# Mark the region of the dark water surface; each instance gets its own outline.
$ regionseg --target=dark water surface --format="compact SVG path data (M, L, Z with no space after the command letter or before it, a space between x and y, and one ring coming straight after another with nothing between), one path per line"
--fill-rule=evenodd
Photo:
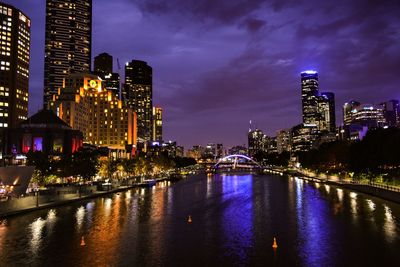
M400 266L400 205L359 193L327 185L306 182L300 179L265 175L219 175L213 176L197 175L169 186L165 183L149 189L137 189L49 210L44 210L10 218L0 221L0 266ZM272 247L273 237L277 238L278 248L275 252ZM193 223L186 222L190 214ZM82 235L86 245L81 247Z

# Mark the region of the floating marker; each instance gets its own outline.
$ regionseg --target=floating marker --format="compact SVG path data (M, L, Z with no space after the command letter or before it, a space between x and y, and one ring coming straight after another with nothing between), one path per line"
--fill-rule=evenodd
M277 244L275 236L274 238L272 248L277 249L278 245Z
M192 223L192 219L190 214L188 217L188 218L187 222L190 223Z
M80 244L81 246L85 246L86 244L85 243L84 236L82 236L81 239L81 243Z

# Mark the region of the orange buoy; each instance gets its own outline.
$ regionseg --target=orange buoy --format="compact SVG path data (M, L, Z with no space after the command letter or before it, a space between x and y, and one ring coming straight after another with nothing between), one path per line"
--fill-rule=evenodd
M190 223L192 223L192 218L190 214L188 217L188 218L187 222Z
M274 238L272 248L277 249L278 247L275 236Z
M81 239L81 243L80 244L81 246L85 246L86 244L85 243L84 236L82 236Z

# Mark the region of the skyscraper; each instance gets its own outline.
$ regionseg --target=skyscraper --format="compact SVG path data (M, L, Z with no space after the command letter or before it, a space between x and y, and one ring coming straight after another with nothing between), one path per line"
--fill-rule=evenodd
M305 126L316 126L319 115L318 110L318 73L312 70L308 70L301 73L301 82L302 104L302 112L303 122Z
M113 72L113 57L107 53L102 53L100 54L94 58L94 72L98 75L103 74L105 75Z
M138 141L143 142L150 141L152 138L152 113L153 109L152 100L152 69L146 62L138 60L133 60L125 65L125 84L123 93L125 101L131 109L132 108L137 114Z
M72 73L88 73L91 69L91 43L92 21L92 0L46 0L46 17L45 40L45 59L44 82L44 107L47 107L52 98L63 85L63 79Z
M152 140L157 141L161 141L163 140L162 133L162 108L160 107L153 107L153 136Z
M322 92L320 96L322 100L326 103L326 109L321 112L322 114L321 119L325 121L326 126L326 130L333 133L336 132L336 123L335 102L335 97L334 93L330 92Z
M14 128L21 122L27 119L28 109L29 70L30 54L30 19L24 13L10 5L0 3L0 93L0 129L9 127Z
M103 81L103 88L113 92L120 99L121 99L120 94L120 76L118 73L114 73L113 70L113 57L110 55L106 53L102 53L100 54L94 58L94 73L100 77Z

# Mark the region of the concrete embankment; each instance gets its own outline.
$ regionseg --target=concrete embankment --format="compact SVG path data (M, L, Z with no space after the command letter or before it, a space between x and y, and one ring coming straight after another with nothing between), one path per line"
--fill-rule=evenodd
M91 193L86 195L81 193L70 194L50 195L29 196L12 200L0 202L0 218L3 218L37 210L50 208L89 199L114 193L127 190L133 188L137 187L137 185L133 185L131 186L123 186L107 191L96 191L92 189Z

